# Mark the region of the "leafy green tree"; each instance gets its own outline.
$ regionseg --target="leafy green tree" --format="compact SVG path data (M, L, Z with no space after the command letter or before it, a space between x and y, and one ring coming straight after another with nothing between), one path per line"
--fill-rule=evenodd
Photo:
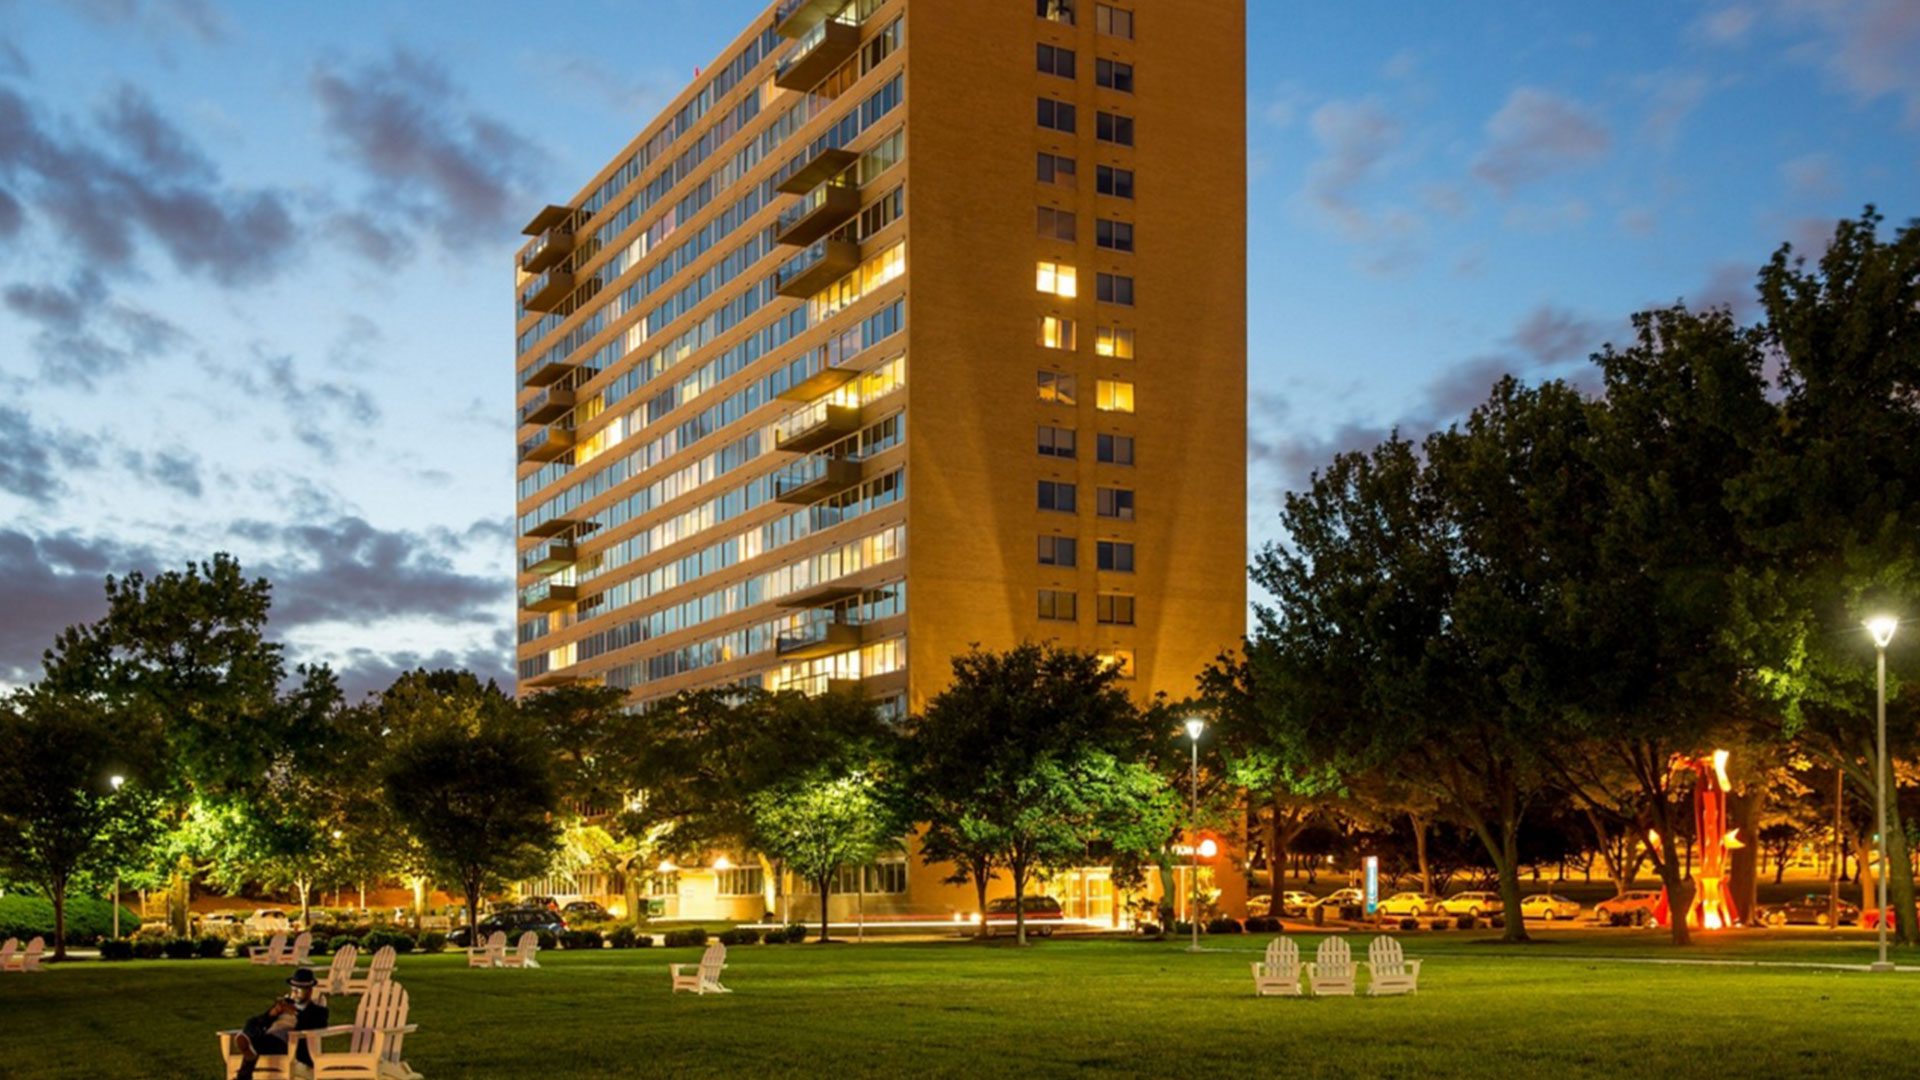
M565 803L592 811L618 809L629 795L619 768L624 755L633 744L641 721L627 710L627 693L619 688L589 683L577 683L540 691L522 699L521 710L551 745L555 760L556 780Z
M820 900L821 943L830 940L830 899L833 883L843 865L863 866L896 841L901 829L888 812L892 803L881 791L881 781L868 771L839 772L824 770L757 791L750 798L759 848L814 885Z

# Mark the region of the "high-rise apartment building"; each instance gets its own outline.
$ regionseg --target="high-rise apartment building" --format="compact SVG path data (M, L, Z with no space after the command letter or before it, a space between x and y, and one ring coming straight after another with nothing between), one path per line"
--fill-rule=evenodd
M1111 655L1142 696L1189 694L1200 666L1241 637L1245 616L1245 16L1243 0L781 0L573 199L537 214L517 263L520 591L518 670L524 689L589 678L625 688L640 705L687 688L741 683L814 692L847 679L897 710L916 710L943 685L957 652L1046 639Z

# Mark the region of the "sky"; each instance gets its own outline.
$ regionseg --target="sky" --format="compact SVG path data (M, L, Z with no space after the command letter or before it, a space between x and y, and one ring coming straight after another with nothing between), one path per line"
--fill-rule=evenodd
M461 666L512 682L512 261L531 213L578 190L765 7L752 0L575 0L561 20L501 1L0 0L0 684L28 681L57 631L103 613L103 575L167 569L225 550L274 582L273 630L296 660L332 663L355 696L414 666ZM1590 381L1589 353L1626 335L1632 312L1679 301L1754 316L1753 274L1783 242L1816 256L1835 221L1873 202L1896 225L1920 215L1920 4L1910 0L1674 0L1601 4L1249 1L1250 545L1277 540L1280 499L1338 452L1439 428L1468 412L1500 374ZM1141 0L1141 34L1171 0Z

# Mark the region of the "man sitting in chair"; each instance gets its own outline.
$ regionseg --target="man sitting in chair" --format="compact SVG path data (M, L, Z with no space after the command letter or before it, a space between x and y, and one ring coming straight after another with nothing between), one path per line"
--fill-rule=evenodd
M287 981L291 991L284 997L277 999L267 1011L246 1021L234 1048L243 1056L243 1063L236 1074L237 1080L252 1080L258 1057L287 1054L294 1032L324 1028L330 1023L328 1006L312 1001L317 981L311 969L301 967ZM297 1049L297 1061L311 1067L309 1051L303 1042Z

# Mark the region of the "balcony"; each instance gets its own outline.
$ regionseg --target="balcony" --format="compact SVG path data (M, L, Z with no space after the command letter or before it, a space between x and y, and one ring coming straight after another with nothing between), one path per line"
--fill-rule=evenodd
M779 632L776 642L776 655L783 659L798 660L814 659L858 649L864 642L863 626L834 619L821 619L796 628Z
M519 257L520 268L529 273L540 273L555 265L573 250L573 236L569 226L561 225L542 232L521 250Z
M858 160L859 155L847 149L836 147L830 147L817 150L801 164L794 168L777 187L778 191L790 194L804 194L845 171Z
M809 453L858 432L861 426L862 410L859 406L836 405L821 401L809 407L781 419L775 427L775 449L786 452Z
M836 603L859 597L863 591L862 585L851 583L845 577L800 588L779 599L776 603L781 607L804 609L828 607Z
M822 184L811 191L804 198L781 213L776 224L776 241L782 245L807 246L824 237L857 215L861 208L859 191L851 185L835 181Z
M575 371L575 365L549 351L549 353L536 360L535 364L527 373L524 383L527 387L549 386Z
M537 612L552 612L565 610L572 607L578 600L576 585L544 581L522 590L521 597L522 610Z
M796 42L776 70L775 85L783 89L807 91L819 85L859 49L861 33L858 25L831 18L817 24Z
M550 312L559 306L570 295L573 285L573 273L561 267L554 267L534 278L521 293L521 304L527 311Z
M814 457L802 460L773 475L774 498L778 501L794 504L810 504L858 485L862 476L862 463L850 459Z
M570 451L575 445L574 433L570 430L549 426L533 437L521 443L519 447L519 461L524 461L552 462Z
M577 549L574 539L570 538L557 538L546 541L521 554L521 571L527 573L550 574L574 565L577 561Z
M856 242L830 237L816 242L778 270L775 277L776 291L787 297L807 298L826 288L860 265L860 249Z
M557 537L563 534L571 534L576 537L597 527L583 517L562 516L553 518L527 529L523 535L541 539Z
M863 684L862 679L833 677L825 674L791 677L777 683L774 688L775 693L794 692L813 698L826 694L852 694L861 692Z
M547 424L568 414L577 404L574 389L555 386L542 392L522 406L519 411L519 424Z
M802 38L821 23L831 18L848 6L849 0L782 0L775 12L775 29L780 35L791 39Z

